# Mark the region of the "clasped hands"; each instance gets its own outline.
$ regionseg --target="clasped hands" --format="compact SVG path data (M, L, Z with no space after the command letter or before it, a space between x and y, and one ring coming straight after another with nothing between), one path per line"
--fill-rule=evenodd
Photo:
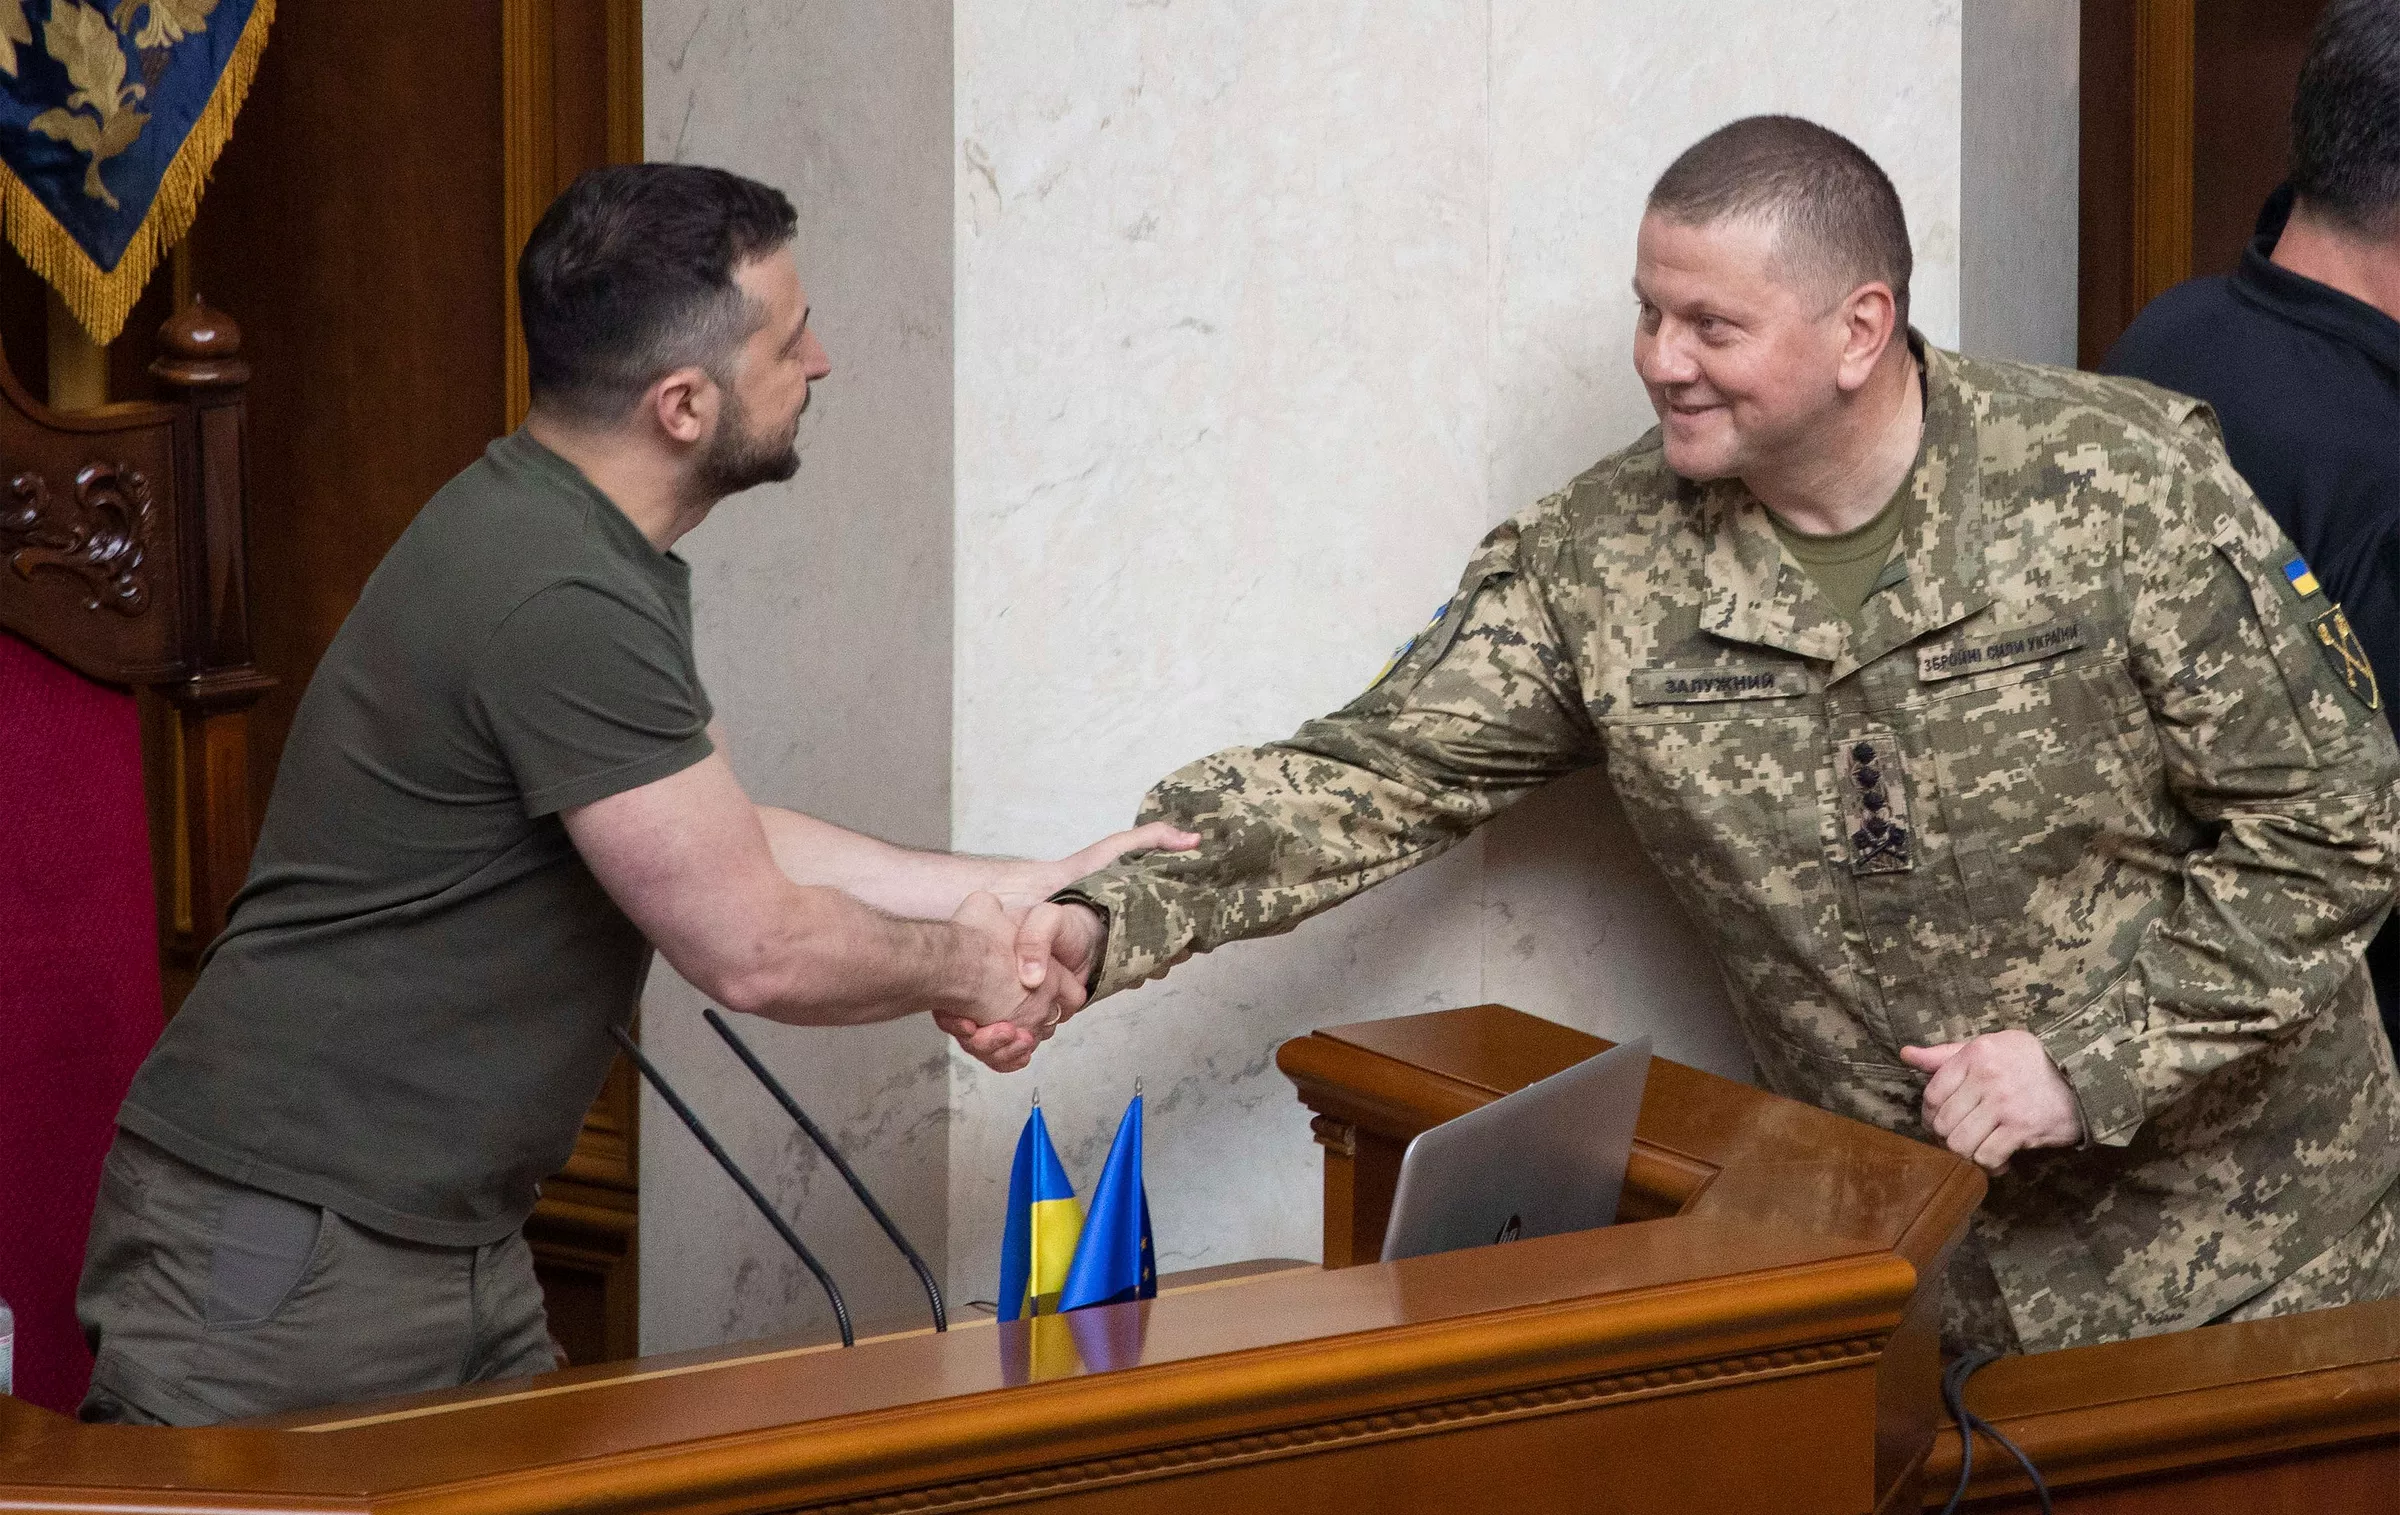
M1130 852L1190 850L1200 838L1164 823L1154 823L1112 836L1058 862L1015 864L999 883L999 892L970 894L951 920L984 946L985 968L973 1007L963 1012L936 1011L932 1019L968 1053L998 1072L1014 1072L1026 1066L1038 1046L1087 1002L1089 976L1106 932L1101 916L1086 906L1049 903L1048 895Z
M2038 1038L2023 1029L2009 1029L1946 1044L1903 1047L1900 1055L1909 1066L1932 1075L1923 1094L1923 1123L1951 1150L1994 1175L2005 1173L2014 1154L2027 1149L2072 1146L2084 1136L2080 1108L2074 1093Z

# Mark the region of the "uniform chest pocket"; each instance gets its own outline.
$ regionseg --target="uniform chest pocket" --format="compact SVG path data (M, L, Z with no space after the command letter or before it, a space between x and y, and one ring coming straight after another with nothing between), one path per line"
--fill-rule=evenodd
M1930 695L1927 713L1943 805L1973 916L1995 973L2006 976L2020 966L2028 993L2074 995L2075 966L2056 954L2110 943L2119 907L2148 892L2116 888L2121 872L2155 850L2168 814L2163 763L2139 690L2119 660L2104 654L2085 654L1957 680Z
M1821 867L1815 772L1823 745L1820 702L1797 674L1778 685L1771 676L1711 674L1711 678L1766 678L1746 686L1689 686L1691 675L1649 669L1655 687L1645 690L1637 680L1632 699L1611 718L1600 718L1609 778L1642 845L1674 885L1686 908L1724 928L1727 897L1789 900L1799 878Z

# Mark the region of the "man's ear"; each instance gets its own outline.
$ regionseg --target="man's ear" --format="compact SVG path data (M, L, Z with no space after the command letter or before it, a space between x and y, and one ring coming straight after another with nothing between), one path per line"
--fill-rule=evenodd
M1842 341L1836 385L1847 394L1862 388L1891 343L1899 338L1896 301L1889 284L1873 280L1851 291L1838 310Z
M702 367L689 366L673 370L652 384L643 404L666 439L680 446L695 446L712 434L723 398L713 380Z

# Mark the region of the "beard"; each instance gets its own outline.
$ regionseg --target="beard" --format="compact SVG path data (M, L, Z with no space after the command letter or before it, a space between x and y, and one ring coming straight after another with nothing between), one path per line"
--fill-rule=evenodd
M752 432L748 411L730 385L719 384L723 402L718 429L693 465L692 490L702 501L711 502L762 484L792 479L801 465L796 446L797 415L789 427L769 429L763 433Z

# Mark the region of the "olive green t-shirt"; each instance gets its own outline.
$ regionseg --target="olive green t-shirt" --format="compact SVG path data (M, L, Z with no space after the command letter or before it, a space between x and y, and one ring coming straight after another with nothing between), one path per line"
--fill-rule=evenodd
M710 707L693 660L688 566L660 550L571 465L522 434L503 438L431 499L376 570L309 683L284 752L250 875L186 1002L135 1079L119 1124L207 1171L331 1210L391 1236L457 1247L506 1237L534 1206L537 1183L563 1166L615 1051L607 1031L631 1016L652 950L579 858L557 812L665 777L708 756Z
M1855 623L1884 569L1901 528L1905 512L1902 501L1895 496L1872 520L1847 532L1826 536L1800 533L1769 512L1782 547L1809 573L1821 594L1846 618Z

